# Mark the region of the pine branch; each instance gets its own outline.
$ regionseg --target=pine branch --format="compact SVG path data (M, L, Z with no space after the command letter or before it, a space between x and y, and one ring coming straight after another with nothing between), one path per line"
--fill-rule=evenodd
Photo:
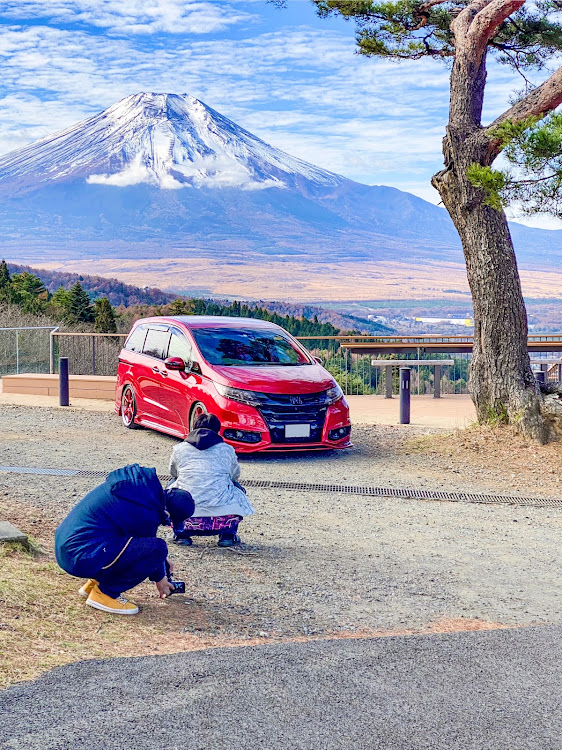
M500 125L508 121L515 124L530 120L534 117L541 117L553 111L562 103L562 67L560 67L541 85L532 91L506 111L487 127L484 132L492 141L496 141L499 153L501 144L494 137L494 133Z

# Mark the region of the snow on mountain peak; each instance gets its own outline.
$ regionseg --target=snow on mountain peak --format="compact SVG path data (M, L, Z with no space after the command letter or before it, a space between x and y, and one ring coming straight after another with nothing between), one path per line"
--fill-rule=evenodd
M126 97L99 114L27 146L0 157L0 184L5 179L16 180L22 189L43 183L81 178L92 184L126 186L145 183L165 189L233 187L246 190L259 190L271 187L283 188L302 180L325 186L335 186L344 182L344 178L304 162L269 145L189 94L140 93Z

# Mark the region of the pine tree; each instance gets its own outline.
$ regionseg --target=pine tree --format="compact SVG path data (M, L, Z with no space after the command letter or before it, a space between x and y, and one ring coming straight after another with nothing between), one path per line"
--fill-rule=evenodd
M107 297L103 297L95 300L94 307L94 331L101 333L113 333L117 332L117 326L115 312Z
M177 298L171 303L170 308L170 315L176 316L189 315L193 314L193 304L192 300Z
M5 260L0 261L0 292L6 289L10 284L11 279L8 267Z
M69 291L62 286L60 286L51 297L49 301L49 305L53 313L60 318L66 318L69 306Z
M313 0L321 17L336 15L356 22L358 52L365 56L399 60L420 60L426 57L450 62L450 101L448 121L443 140L444 167L431 178L458 232L463 246L474 311L474 335L470 388L480 422L506 421L516 425L526 436L544 442L554 436L531 368L527 348L528 322L513 245L503 204L510 191L530 211L549 211L562 215L562 117L553 112L562 102L562 68L559 61L562 48L562 0L339 0ZM491 123L482 122L488 62L491 58L521 75L526 89ZM492 164L503 151L520 172L513 181L506 173L492 170ZM528 71L546 74L542 84L536 86L529 84ZM283 6L287 0L269 0ZM419 73L422 81L425 71L422 66Z
M9 286L11 301L20 305L25 312L36 314L43 312L45 310L48 293L41 279L37 276L27 271L18 274L14 274L11 278Z
M78 280L68 291L68 299L67 312L65 316L65 321L70 324L81 323L88 323L93 321L94 317L94 313L88 293L84 289Z

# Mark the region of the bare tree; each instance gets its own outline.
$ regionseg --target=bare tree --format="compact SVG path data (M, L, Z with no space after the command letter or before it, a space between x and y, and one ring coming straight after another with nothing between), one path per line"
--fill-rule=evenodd
M524 198L527 209L534 211L551 210L559 205L562 181L562 116L551 114L562 101L562 66L552 72L536 89L527 80L527 71L549 69L562 49L562 27L555 19L562 10L562 0L478 0L454 2L447 0L376 2L369 0L312 0L321 16L336 14L356 22L359 54L398 59L438 58L451 61L449 120L443 142L444 168L431 178L460 235L474 307L474 341L470 385L479 420L515 423L524 434L544 443L554 434L532 372L527 351L527 318L513 246L503 206L507 197ZM525 94L493 122L482 125L482 110L486 79L486 62L490 54L518 71L525 80ZM515 178L490 168L495 159L507 147L513 162L519 154L525 167L534 173L527 180L518 173Z

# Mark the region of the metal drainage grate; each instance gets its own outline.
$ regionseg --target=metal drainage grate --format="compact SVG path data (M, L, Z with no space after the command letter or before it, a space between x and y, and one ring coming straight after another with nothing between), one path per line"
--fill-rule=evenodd
M408 488L375 487L366 485L349 485L248 479L244 481L245 487L259 489L336 493L379 497L443 501L465 503L496 504L507 504L525 506L550 507L562 507L562 498L548 498L453 492ZM105 479L110 472L98 470L81 470L8 466L0 466L0 473L23 474L50 476L70 476L80 478L92 478ZM165 473L158 477L165 484L173 478Z

